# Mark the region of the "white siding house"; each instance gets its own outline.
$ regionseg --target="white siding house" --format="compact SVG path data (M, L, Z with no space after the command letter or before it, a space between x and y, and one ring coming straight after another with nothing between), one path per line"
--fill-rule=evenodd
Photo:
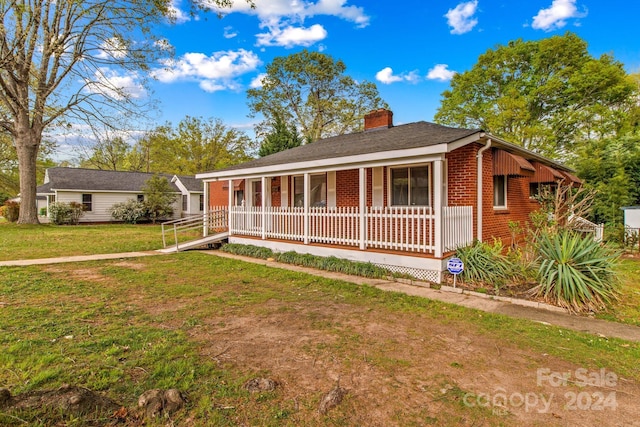
M57 167L46 170L44 184L38 187L37 196L42 197L47 201L42 205L48 208L49 204L55 202L74 202L84 204L85 212L79 222L108 222L113 220L109 211L114 204L124 202L130 199L143 200L143 189L147 180L155 174L150 173L96 170L90 169ZM163 174L159 174L168 179L177 197L175 202L173 220L184 216L202 214L200 201L203 197L203 185L201 181L192 177Z

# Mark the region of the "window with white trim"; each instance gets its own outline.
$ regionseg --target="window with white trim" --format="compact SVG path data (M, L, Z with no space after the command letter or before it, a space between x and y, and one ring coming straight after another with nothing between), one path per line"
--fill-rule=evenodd
M327 206L327 175L323 173L309 176L310 183L309 204L312 207L323 206ZM292 205L295 207L304 207L304 176L293 176L293 184Z
M395 168L391 169L391 204L397 206L407 205L416 206L429 206L429 168L426 164L425 166L400 168Z
M507 175L497 175L493 177L493 204L494 208L499 209L507 209Z

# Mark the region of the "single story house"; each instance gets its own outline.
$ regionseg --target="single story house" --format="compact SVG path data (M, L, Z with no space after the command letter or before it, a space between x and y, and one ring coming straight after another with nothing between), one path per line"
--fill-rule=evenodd
M291 251L369 262L434 282L440 282L448 259L459 246L472 243L476 239L488 242L495 237L510 243L509 221L518 221L522 226L539 206L534 196L541 185L572 185L580 182L567 167L477 129L461 129L443 126L424 121L394 126L392 112L381 108L364 116L364 131L329 138L223 169L195 175L205 182L207 207L228 212L228 242L265 246L277 252Z
M79 222L107 222L112 220L109 210L114 204L124 202L129 199L144 200L143 189L146 183L155 174L151 173L60 167L46 169L44 184L37 187L37 197L45 197L43 205L48 215L48 204L55 202L73 202L82 203L85 208L85 213ZM178 197L174 205L174 218L178 218L191 215L202 215L204 208L203 182L191 176L182 176L167 174L160 174L168 179L175 193Z

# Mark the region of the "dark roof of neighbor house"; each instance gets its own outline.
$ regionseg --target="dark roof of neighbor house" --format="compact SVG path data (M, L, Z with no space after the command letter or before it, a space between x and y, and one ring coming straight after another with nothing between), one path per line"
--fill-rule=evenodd
M240 170L310 161L361 155L383 152L432 146L452 143L473 135L484 136L484 130L477 129L454 128L424 121L389 127L376 128L355 133L336 136L320 140L314 143L301 146L219 170L214 172ZM494 147L498 146L512 152L546 163L563 170L572 171L565 166L545 158L521 147L486 134L487 137L495 141Z
M178 176L183 185L191 192L203 192L203 185L202 180L196 178L192 176Z
M47 175L50 181L37 187L37 193L50 193L54 190L110 191L135 192L141 192L147 180L154 175L153 173L101 170L79 168L57 167L47 169ZM191 177L178 176L184 184L191 191L191 180L200 182L197 190L202 190L203 187L201 181ZM179 188L171 181L173 175L167 174L158 174L167 178L175 191L180 192ZM189 185L185 184L185 180L190 181Z
M355 133L330 137L319 141L280 152L244 163L228 167L220 170L233 170L317 160L367 154L386 151L416 148L453 142L482 131L481 130L453 128L423 121L385 128L377 128Z

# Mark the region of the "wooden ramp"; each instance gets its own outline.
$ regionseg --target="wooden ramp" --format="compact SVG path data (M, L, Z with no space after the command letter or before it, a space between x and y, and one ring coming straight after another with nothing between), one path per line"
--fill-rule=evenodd
M227 231L215 234L214 234L201 238L193 240L178 243L157 251L163 253L173 253L186 250L199 248L207 245L221 242L227 239L229 234Z

